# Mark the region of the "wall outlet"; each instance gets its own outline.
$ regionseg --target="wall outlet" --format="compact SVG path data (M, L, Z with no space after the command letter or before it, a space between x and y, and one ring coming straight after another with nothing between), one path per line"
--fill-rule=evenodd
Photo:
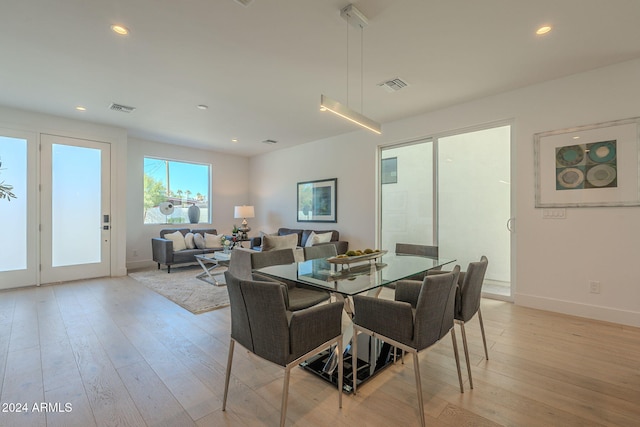
M133 254L132 252L133 257L137 257L138 256L138 252L137 250L133 250Z
M600 294L601 292L601 283L598 281L589 281L589 292L595 294Z

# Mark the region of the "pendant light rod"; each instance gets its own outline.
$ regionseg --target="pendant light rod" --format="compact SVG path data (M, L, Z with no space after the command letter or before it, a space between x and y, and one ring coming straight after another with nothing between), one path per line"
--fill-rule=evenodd
M347 105L346 106L322 94L321 95L321 103L320 107L321 111L329 111L345 119L377 134L381 134L381 125L377 122L353 110L348 107L349 97L349 58L348 51L349 39L347 30ZM346 20L348 30L349 24L361 30L360 51L361 56L360 67L361 86L360 94L360 108L363 109L363 49L364 45L363 36L363 29L368 25L368 21L365 15L356 8L352 3L340 10L341 17Z
M356 8L352 3L341 9L341 17L347 21L351 25L355 27L360 29L364 29L368 24L368 20L365 15Z

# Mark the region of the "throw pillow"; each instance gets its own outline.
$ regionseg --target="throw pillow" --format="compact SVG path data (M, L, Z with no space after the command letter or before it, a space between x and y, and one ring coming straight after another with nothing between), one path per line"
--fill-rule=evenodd
M268 233L261 231L260 230L259 237L262 238L265 236L276 236L279 234L275 233Z
M185 240L186 249L194 249L196 248L194 240L194 234L190 232L186 234L184 238Z
M289 249L287 248L295 249L297 245L298 235L296 234L291 234L287 235L281 236L276 236L264 235L262 242L262 250L265 251L280 249Z
M173 243L173 251L175 252L180 251L186 249L185 239L183 234L179 231L175 231L177 232L166 234L165 234L164 238L171 240Z
M196 248L199 249L204 249L206 248L204 236L202 234L198 233L194 233L194 243Z
M320 233L316 234L313 230L309 235L306 242L305 246L308 247L312 246L316 244L329 242L331 241L332 233L330 232Z
M222 247L222 243L221 238L222 240L223 235L216 235L208 233L205 233L204 237L205 243L205 247L208 248L218 248Z

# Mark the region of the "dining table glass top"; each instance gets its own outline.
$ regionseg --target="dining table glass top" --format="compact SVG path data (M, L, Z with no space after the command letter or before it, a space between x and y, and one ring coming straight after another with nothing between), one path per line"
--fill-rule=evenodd
M297 263L265 267L255 271L274 278L292 281L337 293L347 296L351 296L402 280L417 274L452 263L456 260L437 258L432 258L412 255L386 253L382 257L372 260L351 264L339 264L331 263L324 259L315 259Z

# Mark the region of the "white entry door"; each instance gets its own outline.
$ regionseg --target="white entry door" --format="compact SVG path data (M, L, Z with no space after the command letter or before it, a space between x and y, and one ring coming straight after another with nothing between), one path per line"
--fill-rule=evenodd
M41 139L41 267L40 283L47 283L105 276L110 275L110 145L106 143L42 134Z

